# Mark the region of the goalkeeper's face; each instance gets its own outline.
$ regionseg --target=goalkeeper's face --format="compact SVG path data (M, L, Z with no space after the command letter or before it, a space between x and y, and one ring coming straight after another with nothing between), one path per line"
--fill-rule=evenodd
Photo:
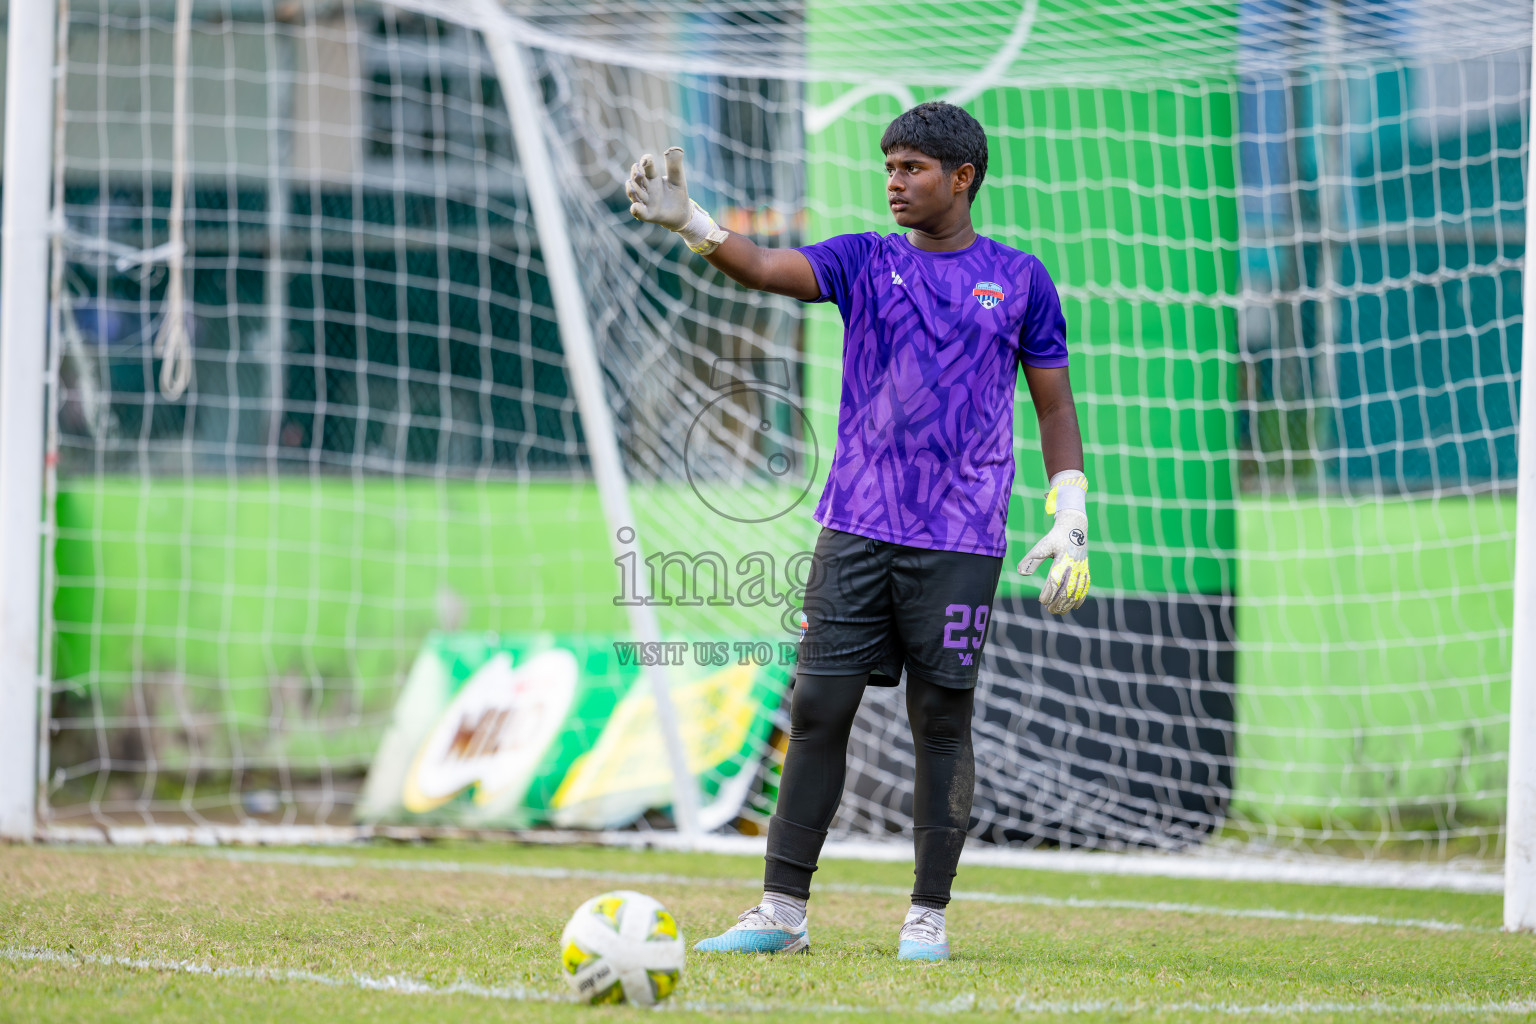
M926 231L941 228L958 216L968 214L969 201L966 193L975 170L969 162L946 174L938 159L911 148L896 148L886 154L887 192L888 203L897 224L902 227Z

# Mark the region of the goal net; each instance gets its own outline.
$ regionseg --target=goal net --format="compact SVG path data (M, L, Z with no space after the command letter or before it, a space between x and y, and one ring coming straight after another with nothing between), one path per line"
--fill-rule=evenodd
M1435 858L1500 855L1507 755L1515 455L1530 68L1529 5L1266 0L1230 4L1090 2L664 4L223 0L165 0L72 0L61 19L49 551L47 817L49 826L408 823L668 827L670 741L695 781L701 828L758 832L772 809L815 507L835 442L843 339L836 310L740 289L662 230L632 221L620 183L639 153L685 148L691 193L727 229L779 247L856 231L888 232L878 140L887 122L915 101L944 98L968 108L989 131L990 165L973 213L980 232L1040 256L1061 290L1086 451L1094 589L1079 612L1050 617L1012 567L1048 524L1034 410L1020 381L1008 561L991 619L976 708L975 839L1001 845L1180 848L1196 844ZM869 690L855 728L838 834L876 837L910 830L913 756L901 690ZM469 695L493 662L510 693L533 660L558 649L573 667L559 694L513 722ZM516 800L463 798L496 789L472 764L423 781L418 754L438 742L461 761L532 749L497 768ZM429 695L471 701L439 741L412 731ZM601 413L582 396L581 353L595 359ZM415 795L390 809L368 770Z

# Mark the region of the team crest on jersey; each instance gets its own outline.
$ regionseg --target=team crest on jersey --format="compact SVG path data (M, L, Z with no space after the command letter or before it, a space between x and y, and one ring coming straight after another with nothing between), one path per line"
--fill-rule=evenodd
M973 287L973 295L983 308L991 309L1000 303L1005 297L1001 286L994 282L986 281L980 281Z

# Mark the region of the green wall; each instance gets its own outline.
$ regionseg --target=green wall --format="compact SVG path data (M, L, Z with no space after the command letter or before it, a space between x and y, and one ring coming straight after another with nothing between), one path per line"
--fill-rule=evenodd
M193 480L126 478L70 482L59 494L56 676L110 713L131 698L134 680L176 674L188 681L192 711L217 712L233 737L267 742L286 679L322 709L385 713L425 635L441 625L445 591L462 607L461 630L628 633L595 490L584 483L475 483L367 478L269 479ZM1236 519L1241 540L1235 812L1243 819L1300 825L1377 827L1387 811L1428 821L1498 815L1505 767L1514 502L1508 498L1373 503L1242 501ZM281 733L289 757L369 757L378 727L361 723L325 734ZM712 609L715 620L738 635L769 635L779 609ZM693 496L642 492L636 506L659 508ZM722 548L749 550L752 526Z
M79 713L79 700L110 717L125 709L164 728L199 733L204 756L277 754L256 744L280 744L286 758L367 759L378 741L380 724L427 632L448 624L439 608L455 605L460 628L513 632L622 632L623 612L611 604L616 582L595 492L585 484L490 485L381 478L133 478L63 481L58 498L55 678L66 687L64 714ZM162 743L158 755L194 743L185 738ZM304 725L322 716L334 724L322 733ZM275 728L274 717L284 717L293 728Z
M1378 830L1391 818L1395 828L1501 816L1507 764L1514 499L1454 497L1435 500L1307 503L1245 500L1238 507L1242 544L1238 611L1236 807L1242 817L1315 828L1355 825Z
M181 791L173 773L193 769L205 781L222 766L285 763L296 770L357 769L371 759L408 670L431 631L630 636L627 609L614 604L622 592L595 486L585 481L480 481L358 477L252 477L65 479L57 499L54 674L62 693L54 708L62 761L77 770L99 755L97 724L127 717L135 724L115 731L108 750L121 763L152 756L165 799ZM641 533L653 552L719 550L733 565L739 554L766 547L758 527L713 519L711 536L689 535L676 523L685 503L700 500L685 486L633 488L631 496ZM794 639L782 628L783 603L656 609L668 636ZM723 592L739 595L745 578L732 570ZM672 568L668 593L678 596L679 569ZM57 798L66 804L85 795L73 790ZM781 573L775 592L789 588ZM651 590L642 568L641 591Z
M127 478L69 482L58 497L58 674L63 677L131 662L151 669L202 666L235 683L265 684L269 676L290 672L343 677L389 675L438 621L439 590L450 587L464 603L465 629L611 631L623 623L611 602L583 599L614 590L614 566L593 553L606 551L602 521L591 487L582 484L478 485L384 478L238 479ZM569 544L552 545L546 530L556 526Z
M273 681L288 676L363 705L390 700L426 634L435 629L628 634L627 610L614 604L622 592L595 486L589 481L474 481L376 477L114 477L64 480L58 498L55 678L91 682L109 703L128 691L136 674L179 673L198 680L233 719L265 720ZM723 591L738 595L743 579L733 568L741 554L770 548L781 566L803 539L759 527L709 516L710 536L686 529L683 505L700 501L685 485L634 488L630 498L651 552L718 550L732 565ZM659 611L664 630L684 632L702 616L725 635L773 636L784 605L739 605ZM781 571L775 592L790 589Z

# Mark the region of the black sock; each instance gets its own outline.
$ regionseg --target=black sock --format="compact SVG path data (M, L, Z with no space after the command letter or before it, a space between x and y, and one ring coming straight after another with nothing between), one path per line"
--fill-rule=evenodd
M937 826L918 826L914 828L915 882L911 898L912 905L940 910L946 908L950 898L951 887L966 836L965 829Z
M769 823L764 889L808 899L809 887L828 828L836 812L845 781L847 743L869 673L847 676L798 676L792 693L790 739L781 780L776 811Z
M952 883L969 826L975 779L971 726L975 691L948 688L916 679L909 672L907 700L916 753L916 775L914 787L914 829L915 883L911 902L916 906L943 909L949 902Z
M787 894L804 900L809 898L811 878L817 867L820 852L827 834L826 830L809 829L774 814L769 823L764 886L765 890Z

